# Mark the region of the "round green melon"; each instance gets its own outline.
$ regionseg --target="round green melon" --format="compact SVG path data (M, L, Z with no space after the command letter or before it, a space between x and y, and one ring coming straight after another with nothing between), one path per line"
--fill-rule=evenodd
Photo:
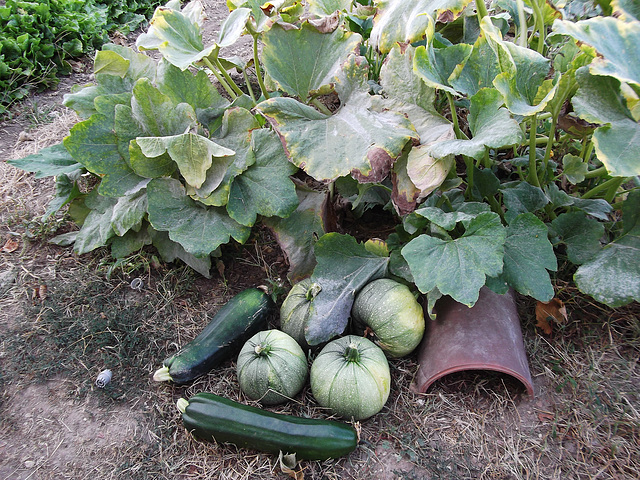
M319 291L319 286L313 283L309 277L295 284L290 291L282 304L280 312L280 327L282 331L288 334L295 339L302 348L306 349L310 348L305 337L305 332L310 316L310 311L311 301Z
M310 374L310 380L312 393L319 405L329 408L331 412L346 419L362 420L371 417L382 409L389 396L391 379L388 361L382 350L366 338L353 335L349 335L329 342L320 352L312 363Z
M259 401L267 406L282 403L298 394L302 389L308 377L308 365L306 356L303 350L293 338L284 332L275 329L257 333L246 342L239 354L237 362L237 375L241 390L251 399Z
M383 350L388 357L395 358L407 355L413 351L422 340L425 329L425 322L423 309L407 286L390 279L383 278L374 281L363 287L356 297L351 311L353 323L354 333L365 336L370 339Z

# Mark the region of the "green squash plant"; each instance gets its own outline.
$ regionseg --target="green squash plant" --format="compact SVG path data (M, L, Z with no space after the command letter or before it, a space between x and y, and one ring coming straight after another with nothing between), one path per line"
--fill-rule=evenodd
M392 276L414 286L433 304L443 294L471 307L483 285L503 294L509 287L544 302L554 298L551 276L560 268L573 274L578 289L612 308L640 299L640 13L630 0L591 2L583 0L496 0L489 6L468 0L292 1L227 0L230 12L215 41L206 46L202 39L203 7L195 0L183 6L175 0L156 10L148 31L137 38L138 51L158 50L160 60L121 46L107 45L95 56L95 83L66 96L65 103L83 117L62 143L12 164L41 175L56 175L57 191L48 213L67 205L80 230L56 238L72 244L79 255L109 244L115 257L124 257L152 243L166 261L181 260L208 276L212 257L229 241L245 242L258 222L271 227L291 263L291 282L310 276L313 288L305 337L314 346L344 332L355 294L373 279ZM360 243L350 235L336 233L328 207L339 198L347 199L357 216L374 205L382 205L397 219L396 231L385 240ZM253 39L254 55L250 62L224 55L244 33ZM81 191L79 180L85 176L97 177L99 185L89 192Z

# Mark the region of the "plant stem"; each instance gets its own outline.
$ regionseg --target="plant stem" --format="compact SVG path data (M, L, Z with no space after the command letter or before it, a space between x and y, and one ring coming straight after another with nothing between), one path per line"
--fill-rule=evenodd
M358 362L360 359L360 354L358 350L357 345L354 343L350 343L350 344L347 348L344 355L346 360L350 362Z
M602 166L588 172L584 175L586 179L590 178L594 178L602 176L603 174L607 174L607 170L606 167Z
M311 103L323 113L331 117L332 113L328 108L328 107L321 102L316 98L315 97L311 99Z
M606 191L608 195L613 190L614 195L618 188L623 184L626 179L625 177L613 177L598 185L594 187L581 196L582 199L587 199L592 198L602 192Z
M463 135L459 127L459 124L453 96L450 92L446 92L446 93L450 108L454 130L457 139L462 139L467 137Z
M228 84L218 71L210 61L209 59L205 57L202 60L205 65L210 69L216 78L226 91L233 100L237 99L237 95L235 92Z
M502 221L504 222L505 220L504 216L504 212L495 197L491 196L490 195L487 199L487 200L493 212L494 212L499 215Z
M520 27L518 41L519 46L526 48L527 44L527 23L523 0L516 0L517 7L518 11L518 16Z
M264 83L260 66L258 55L258 34L252 34L253 38L253 48L254 66L256 73L257 78L262 94L266 100L270 98L268 91Z
M543 160L545 175L547 170L548 164L551 154L555 138L555 133L557 125L557 117L553 116L551 120L551 123L548 140L546 146L544 160Z
M545 31L544 16L542 10L539 5L538 0L532 0L531 3L534 12L535 24L539 33L539 36L537 50L538 53L542 54L544 53L545 39ZM534 27L534 32L536 30ZM533 37L533 31L532 34Z
M467 187L465 195L468 200L470 198L474 183L474 173L473 167L474 169L473 159L470 157L462 155L466 166L467 182Z
M535 113L531 118L530 124L531 124L530 128L529 161L529 173L528 182L535 186L540 187L540 184L537 173L536 145L537 116Z
M247 74L246 69L243 69L243 76L245 80L247 87L248 92L253 101L254 104L258 103L257 102L253 89L251 86L249 78Z
M476 6L479 22L483 18L488 15L488 14L484 0L476 0Z
M225 79L230 85L236 93L238 96L242 96L244 92L237 86L224 67L223 67L218 58L215 58L215 64Z

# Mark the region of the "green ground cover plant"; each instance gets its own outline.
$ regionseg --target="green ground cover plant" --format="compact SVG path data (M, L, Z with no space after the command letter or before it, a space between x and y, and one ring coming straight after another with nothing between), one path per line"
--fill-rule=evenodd
M356 292L375 278L391 276L417 288L431 307L443 294L471 307L483 286L503 294L510 288L546 303L554 297L553 276L571 277L579 290L612 308L640 300L640 162L638 158L640 121L640 22L632 1L601 2L605 7L577 1L551 5L543 1L497 0L488 7L465 0L269 2L229 0L230 13L212 44L202 41L203 6L196 0L183 6L174 1L156 10L149 29L137 39L138 51L157 50L163 57L158 61L124 46L106 45L94 58L95 83L65 97L65 104L83 117L62 143L11 164L44 176L56 175L57 191L48 215L66 205L81 229L54 238L82 254L107 245L115 258L124 258L151 244L167 262L179 259L209 277L212 260L229 241L244 243L260 222L272 228L290 263L290 282L310 276L314 294L306 340L314 346L344 332ZM371 208L382 208L394 219L395 231L382 240L360 241L335 227L327 210L339 198L348 200L356 216ZM223 55L245 33L254 39L253 63ZM99 182L95 190L83 191L77 182L89 174Z
M5 113L8 106L17 100L24 98L34 87L40 89L49 88L57 84L60 75L70 74L71 68L68 60L93 51L109 41L108 33L118 30L125 35L136 29L151 16L155 8L160 2L151 0L119 1L104 2L73 0L49 0L36 2L7 0L0 8L0 114Z

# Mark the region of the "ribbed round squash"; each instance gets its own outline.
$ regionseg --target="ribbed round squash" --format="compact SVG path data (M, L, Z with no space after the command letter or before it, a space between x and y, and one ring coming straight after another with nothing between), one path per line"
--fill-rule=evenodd
M328 408L335 414L347 419L365 419L379 412L387 401L390 390L390 373L387 359L381 349L364 337L350 335L331 341L322 349L313 362L310 372L310 379L312 394L320 405Z
M375 280L363 287L356 297L351 311L354 329L354 333L366 336L382 349L388 357L395 358L404 356L412 352L419 345L425 330L425 323L423 310L407 286L390 279L382 279Z
M250 399L257 400L266 405L272 405L281 403L294 396L301 391L308 377L308 366L305 353L293 338L284 332L277 330L266 330L258 333L248 340L243 347L238 357L237 366L237 374L239 383L242 390Z
M280 327L282 331L288 334L295 339L302 348L306 349L310 348L305 337L305 329L309 321L311 300L316 296L320 288L313 284L309 277L295 284L292 288L282 304L280 312Z

